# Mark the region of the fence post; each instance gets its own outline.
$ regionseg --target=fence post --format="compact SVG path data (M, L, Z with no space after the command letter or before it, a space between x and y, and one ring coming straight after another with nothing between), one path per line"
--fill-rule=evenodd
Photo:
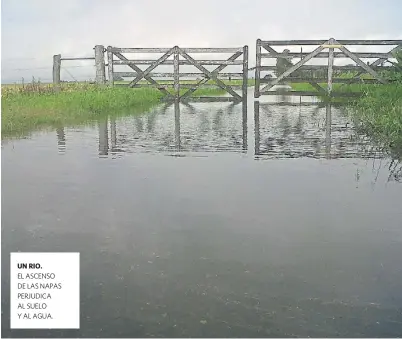
M61 62L61 55L59 54L53 56L53 85L54 89L56 92L60 91L60 80Z
M243 75L242 94L243 104L247 104L247 100L248 80L248 47L247 45L243 47Z
M107 50L108 66L108 80L109 86L113 87L114 85L114 80L113 57L113 53L111 50L112 46L108 46Z
M174 50L174 89L175 95L174 93L175 100L179 100L180 95L179 90L180 92L179 75L179 47L175 45Z
M255 85L254 98L259 98L260 96L260 80L261 60L261 39L258 39L256 45L256 52L255 79Z
M329 96L331 96L332 91L333 73L334 55L334 48L330 47L329 49L328 68L327 91ZM334 40L332 37L329 41L329 44L332 45L334 44Z
M106 80L105 73L105 63L104 54L105 50L103 45L96 45L94 49L95 51L95 57L96 77L95 82L100 85L106 84L105 83L105 78Z

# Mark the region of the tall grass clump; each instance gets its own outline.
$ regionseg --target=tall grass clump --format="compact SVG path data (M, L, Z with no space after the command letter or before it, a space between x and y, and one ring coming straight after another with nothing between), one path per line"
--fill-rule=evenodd
M137 112L147 110L153 105L159 102L161 96L160 92L154 89L143 88L134 90L126 88L105 88L87 84L73 86L62 86L60 93L55 93L52 88L46 87L33 89L33 87L22 89L3 89L1 101L2 107L2 136L21 135L28 131L39 129L46 126L53 126L75 124L94 119L105 113L110 114L116 114L133 109Z
M363 88L364 94L361 98L348 104L348 112L354 121L356 126L363 132L391 148L402 156L402 82L398 82L390 85L368 85Z
M386 85L358 85L360 91L364 93L362 97L348 105L349 107L348 111L356 124L363 131L391 149L392 153L402 158L402 51L398 51L395 55L396 62L391 69L380 73L384 77L392 82ZM346 86L345 90L351 90L350 86Z

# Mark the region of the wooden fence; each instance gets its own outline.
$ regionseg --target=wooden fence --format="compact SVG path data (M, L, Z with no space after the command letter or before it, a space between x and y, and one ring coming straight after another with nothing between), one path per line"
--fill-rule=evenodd
M53 69L52 73L53 77L53 84L56 91L60 91L61 73L62 61L91 60L95 60L95 64L98 60L98 64L101 56L100 49L104 47L102 46L95 46L94 51L95 49L95 56L93 57L62 57L61 54L55 55L53 57ZM98 72L97 71L96 78L98 83L102 83L102 79L98 76ZM97 69L98 70L99 66ZM104 78L103 81L104 83Z
M393 53L402 48L402 40L336 40L332 38L328 40L300 40L278 41L263 41L258 39L256 45L256 61L255 72L255 88L254 97L258 98L262 95L276 95L284 91L271 89L280 83L308 83L317 91L286 91L287 95L308 96L326 95L335 97L340 96L360 95L362 93L350 93L333 90L333 83L350 84L363 82L368 83L380 83L385 84L390 81L382 75L381 71L388 70L393 67L383 65L395 57ZM388 52L351 52L346 46L395 46ZM334 66L334 58L350 58L355 65ZM272 46L300 47L300 52L291 52L287 50L279 52ZM276 65L262 65L264 59L277 59ZM357 72L351 77L333 77L348 71ZM308 62L323 58L327 60L326 64L307 64ZM318 46L311 52L304 52L302 46ZM276 70L276 77L269 75L262 77L262 72L272 72ZM371 63L362 61L362 59L377 59ZM295 65L290 62L293 58L300 59ZM361 76L369 74L370 78L362 79ZM326 83L326 88L321 86Z
M113 86L127 86L132 88L153 87L161 91L167 99L182 101L229 101L238 102L246 100L247 96L248 74L248 46L236 48L181 48L177 46L170 48L119 48L110 46L106 49L108 64L108 85ZM198 88L218 87L225 91L230 96L200 97L193 96ZM214 54L233 54L227 59L197 60L190 55L191 53ZM157 59L128 59L123 53L137 54L164 53ZM173 66L173 72L154 72L157 67L168 65ZM229 65L237 65L242 68L236 72L221 72ZM181 64L195 67L198 72L181 72ZM132 70L122 72L114 70L117 65L127 65ZM116 79L132 78L132 80L125 83L118 83ZM172 78L172 81L157 82L157 78ZM239 85L234 85L230 81L225 83L225 79L238 80ZM144 71L139 65L149 65ZM214 70L208 70L207 66L215 66ZM191 79L184 82L182 78ZM235 91L240 89L240 93Z

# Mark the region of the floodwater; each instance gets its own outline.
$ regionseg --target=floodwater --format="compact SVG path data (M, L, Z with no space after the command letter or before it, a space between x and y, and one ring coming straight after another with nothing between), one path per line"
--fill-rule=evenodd
M402 335L402 174L400 166L362 136L358 136L340 108L327 109L318 105L297 105L300 99L283 97L285 104L265 101L255 105L251 92L247 107L225 103L160 106L143 116L102 120L93 125L79 128L60 128L53 132L36 134L26 139L2 143L2 335L17 337L271 337L394 337ZM9 251L77 251L81 253L81 330L9 330Z

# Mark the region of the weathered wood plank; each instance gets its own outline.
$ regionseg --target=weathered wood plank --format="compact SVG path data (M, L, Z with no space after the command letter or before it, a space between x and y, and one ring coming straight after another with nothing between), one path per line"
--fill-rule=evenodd
M262 40L258 39L256 45L256 57L255 76L255 81L254 94L254 98L259 98L260 96L261 73L261 41Z
M323 46L320 46L317 48L307 56L301 60L293 66L288 69L278 77L272 81L270 85L265 86L262 90L262 91L266 91L274 85L278 84L281 80L285 78L292 73L298 69L303 65L310 60L315 57L315 55L319 53L323 50Z
M140 68L135 65L129 65L129 67L138 73L142 73L143 72ZM158 83L148 75L143 77L145 79L151 83L158 85ZM114 55L122 60L128 60L125 56L118 52L115 52ZM167 90L162 88L163 89L159 89L167 98L172 97L172 96Z
M181 48L181 50L187 53L232 53L241 52L243 51L243 47L237 47L233 48Z
M241 100L241 96L228 86L221 81L221 80L216 77L216 75L209 71L204 67L201 64L186 53L179 49L180 53L183 57L189 61L197 68L202 72L204 72L210 79L215 81L218 85L220 87L225 90L234 97Z
M69 58L61 58L62 61L66 61L81 60L95 60L95 57L71 57Z
M188 91L181 96L181 98L188 97L193 93L194 93L197 88L203 84L207 82L208 82L209 78L203 73L202 74L207 77L197 83L196 87L193 88ZM219 76L219 72L226 68L226 65L220 65L212 71L212 75L213 74L217 77ZM236 53L229 57L227 60L231 61L235 60L240 56L242 55L242 52L236 52Z
M370 66L372 69L376 69L376 66L380 65L383 62L387 60L387 58L379 58L379 59L373 62ZM402 46L397 46L392 49L391 50L389 53L392 54L397 51L402 50ZM365 71L360 69L358 73L358 74L355 75L354 78L357 78L361 76L364 72ZM352 83L353 79L348 82L348 83Z
M164 84L162 84L138 83L132 86L132 88L150 88L165 89L174 88L174 82L171 83ZM184 88L192 90L194 90L193 93L197 89L201 87L202 88L219 88L219 86L215 84L207 84L203 83L199 85L198 83L192 84L184 83L180 83L180 88ZM242 85L231 85L231 89L232 88L240 90L242 89ZM116 83L114 86L119 87L126 87L129 85L127 84Z
M344 48L343 46L339 48L354 61L365 70L375 78L379 80L381 83L385 84L388 82L384 79L377 73L371 68L362 61L351 52L345 47Z
M380 83L377 79L373 79L347 78L333 78L332 81L334 83ZM288 83L302 83L311 82L322 83L326 83L328 82L328 78L293 78L287 77L284 81ZM265 83L270 84L272 80L273 79L261 79L261 83Z
M174 88L174 83L164 84L154 84L144 83L138 84L138 83L131 86L129 87L134 88L152 88L163 89ZM128 85L126 84L115 84L115 86L124 87L128 87Z
M242 65L243 61L241 60L227 61L229 60L196 60L202 65ZM114 65L128 65L132 64L141 65L149 65L153 64L156 60L129 60L125 61L121 60L115 60L117 61L113 61ZM174 65L174 61L172 60L166 60L160 64L167 65ZM179 60L179 65L192 65L189 61L183 60Z
M332 90L332 81L333 75L334 57L334 48L329 48L328 68L328 73L327 77L328 77L327 87L327 91L329 95L331 94ZM332 45L335 44L335 40L331 38L328 43Z
M172 82L173 83L163 84L154 84L144 83L138 84L138 83L132 86L131 88L150 88L165 89L174 88L174 83ZM199 84L189 84L183 83L185 84L180 83L180 88L193 89L195 90L199 88L199 87L204 88L216 88L220 87L215 84L203 84L199 86L197 85ZM119 87L127 87L127 84L116 83L114 86ZM241 90L242 89L242 85L234 85L230 87Z
M242 94L243 104L246 105L247 98L248 84L248 46L244 46L243 51L243 77L242 90ZM231 87L234 88L234 86Z
M233 48L181 48L184 52L189 53L235 53L241 51L242 51L243 47L237 47ZM113 47L111 52L130 53L166 53L171 49L169 48L121 48Z
M265 45L278 46L300 45L320 45L325 43L329 40L261 40L261 44L264 48Z
M60 80L61 62L61 55L59 54L53 56L53 80L54 90L57 92L61 91L60 90Z
M104 52L105 50L103 45L96 45L94 49L95 51L95 58L96 76L95 80L97 84L101 85L105 84L106 77L105 74L105 67Z
M172 48L124 48L112 47L111 50L114 53L166 53Z
M316 81L312 80L310 80L309 83L312 87L316 89L318 92L325 93L325 91ZM269 53L278 54L276 50L271 47L272 46L265 45L264 47L265 51L266 49ZM272 80L267 80L270 82L273 80L271 79ZM301 48L301 52L302 54L302 50ZM308 57L308 52L307 55ZM318 54L320 54L319 52Z
M263 45L284 46L297 45L321 45L327 43L328 40L273 40L275 41L269 40L262 40L261 43ZM402 40L337 40L338 43L344 45L402 45Z
M177 100L179 99L180 95L179 91L180 87L179 76L179 53L178 48L176 45L174 48L174 86L175 96Z
M243 73L238 73L232 72L234 73L218 73L218 77L230 77L233 79L242 79L243 75ZM136 72L114 72L115 76L124 77L135 77L140 73ZM205 74L201 73L192 73L180 72L180 77L195 77L206 78ZM148 75L154 78L163 77L161 78L168 77L172 78L174 77L174 73L154 73L152 72Z
M165 60L171 56L175 49L176 48L172 48L171 50L167 52L162 56L156 60L145 70L140 74L133 80L132 80L128 86L131 87L137 83L138 81L146 76L154 69L159 65L165 61Z
M108 66L108 82L109 86L113 87L114 85L114 77L113 60L113 54L111 50L111 46L108 46L107 50Z
M393 58L395 57L390 53L367 53L360 52L356 53L353 53L360 58L386 58L384 59ZM275 58L280 57L284 54L282 53L262 53L260 58ZM294 52L290 52L286 55L294 58L298 58L303 57L310 54L306 52L302 53ZM341 52L335 52L334 55L335 58L350 58ZM329 57L329 53L327 52L323 52L318 54L315 58L327 58Z
M301 70L326 70L328 66L326 65L304 65L299 68ZM350 66L344 65L346 66L333 66L334 71L335 70L339 70L346 71L346 70L351 71L359 71L363 68L360 66ZM276 70L276 66L266 65L264 65L260 67L261 71L269 71ZM370 66L372 69L377 70L391 70L392 68L393 67L387 66L376 66L374 67Z
M269 45L260 45L270 54L275 54L273 55L282 54L278 52ZM307 55L309 54L308 52ZM261 54L262 56L262 53Z

